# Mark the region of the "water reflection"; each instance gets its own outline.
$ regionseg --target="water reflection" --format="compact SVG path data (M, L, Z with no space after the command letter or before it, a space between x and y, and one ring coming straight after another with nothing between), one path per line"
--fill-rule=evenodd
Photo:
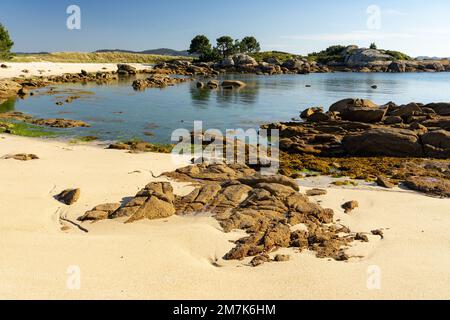
M229 90L220 88L216 89L198 88L194 85L189 86L189 90L193 104L197 107L204 108L210 106L211 99L215 96L215 99L218 107L228 107L237 104L249 105L253 105L258 102L259 87L257 83L247 83L246 87L241 89L237 89Z

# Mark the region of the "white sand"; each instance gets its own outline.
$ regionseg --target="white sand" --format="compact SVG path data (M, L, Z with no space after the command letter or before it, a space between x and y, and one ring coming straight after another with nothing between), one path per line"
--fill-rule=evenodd
M0 79L25 76L27 78L33 76L40 76L61 75L65 73L80 73L82 69L88 72L109 71L117 71L117 64L113 63L64 63L42 62L28 62L24 63L12 62L4 62L9 68L0 68ZM140 70L149 68L150 67L142 64L128 63ZM28 72L23 72L24 70L28 70Z
M60 229L58 214L62 212L74 219L95 205L110 201L117 202L126 196L130 196L153 179L150 170L156 175L173 167L169 155L153 154L129 154L123 151L106 150L96 147L0 135L0 156L24 152L37 154L41 159L27 162L0 159L0 298L88 299L95 298L130 299L256 299L380 299L450 299L450 200L432 198L399 189L387 191L376 188L353 189L329 188L327 196L319 197L323 206L332 208L337 212L336 217L356 231L368 231L378 228L387 228L384 240L372 235L368 244L359 243L349 251L353 254L364 256L346 263L316 259L311 253L295 253L289 249L280 251L292 254L292 260L284 263L270 263L254 269L245 265L249 262L221 261L221 257L233 246L228 240L239 238L243 233L224 234L214 218L203 216L178 217L157 221L146 221L125 225L117 221L104 221L93 224L84 224L90 231L86 234L74 228L65 232ZM81 199L72 207L63 206L51 196L68 187L81 187ZM381 290L368 290L368 266L377 265L381 271ZM81 286L79 290L67 289L68 270L69 266L79 266L81 273ZM358 200L361 207L349 215L343 213L339 205L348 200ZM190 188L176 183L175 192L187 192ZM217 259L221 267L214 266L212 262Z

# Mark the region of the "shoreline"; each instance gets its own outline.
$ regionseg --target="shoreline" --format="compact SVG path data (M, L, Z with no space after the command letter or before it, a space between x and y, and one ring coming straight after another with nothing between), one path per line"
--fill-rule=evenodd
M85 299L97 298L126 299L269 299L333 299L338 296L350 299L444 299L450 295L444 278L448 277L450 268L446 245L450 239L447 230L450 218L447 211L449 199L438 199L399 189L387 190L372 186L356 187L336 187L315 177L299 181L301 193L313 187L324 187L328 194L313 199L325 207L333 209L341 223L357 230L385 229L385 240L370 235L370 243L356 243L351 246L350 253L364 258L354 258L346 263L318 259L309 252L299 253L292 249L281 249L276 252L292 255L289 262L266 264L257 268L248 267L249 259L242 261L227 261L220 258L234 246L228 241L242 238L242 232L224 233L215 219L207 215L175 216L165 219L127 224L114 220L83 224L90 232L84 233L74 227L58 222L58 214L64 213L72 221L100 202L115 202L133 194L150 181L155 181L150 171L155 175L175 169L168 159L170 155L146 153L134 154L86 145L69 145L65 143L0 134L0 156L21 152L36 153L41 159L29 161L0 160L1 188L6 191L0 197L3 218L0 223L1 236L0 245L4 248L1 271L0 297L8 299L16 298ZM74 206L64 206L51 196L68 187L81 187L81 198ZM366 288L368 266L378 265L382 272L381 290L370 290ZM81 290L66 289L67 268L73 265L81 266ZM345 214L339 205L348 200L358 200L361 206L350 214ZM184 183L172 183L177 194L186 194L193 189ZM217 280L222 283L221 290L217 290ZM27 193L19 192L27 185Z

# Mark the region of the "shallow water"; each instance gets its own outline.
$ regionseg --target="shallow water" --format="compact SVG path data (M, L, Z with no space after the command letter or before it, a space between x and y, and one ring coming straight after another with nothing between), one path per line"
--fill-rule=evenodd
M292 118L298 118L300 111L311 106L322 106L326 109L333 103L341 99L351 97L366 98L380 104L392 101L397 103L450 101L450 73L416 73L398 74L376 73L330 73L324 74L264 76L250 75L238 75L225 77L246 81L247 87L238 91L216 90L203 90L197 89L194 81L163 89L149 89L137 92L132 89L130 79L107 85L85 84L67 84L55 86L56 90L74 89L88 91L95 94L81 94L82 98L61 106L54 105L56 101L63 100L72 93L53 95L37 94L24 100L10 101L0 106L0 112L16 110L43 118L64 118L80 120L90 123L91 128L82 128L55 130L68 136L75 135L94 135L103 140L122 140L138 138L153 142L168 143L173 130L179 128L193 129L193 120L203 120L203 129L216 128L220 130L242 128L256 128L262 123L281 121L288 121ZM372 89L371 85L377 85L378 89Z

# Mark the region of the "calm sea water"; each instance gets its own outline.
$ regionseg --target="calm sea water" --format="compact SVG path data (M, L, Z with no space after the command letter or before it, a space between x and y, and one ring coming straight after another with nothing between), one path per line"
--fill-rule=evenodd
M450 101L450 73L367 74L353 73L334 73L328 74L266 76L244 75L227 76L247 82L247 88L238 91L206 90L197 89L194 82L187 83L164 89L149 89L139 92L134 91L131 86L131 80L122 81L113 85L71 84L56 86L56 90L75 89L95 93L61 106L54 105L56 101L69 94L56 96L38 95L0 105L0 112L15 110L43 118L60 117L88 122L93 127L57 130L67 136L80 135L94 135L103 140L121 140L138 138L152 142L169 143L172 130L179 128L193 129L193 120L203 120L203 129L216 128L220 130L242 128L257 128L261 123L284 121L299 117L300 111L311 106L322 106L326 109L337 100L350 97L366 98L380 104L392 101L397 103ZM379 89L372 89L371 85L377 85Z

